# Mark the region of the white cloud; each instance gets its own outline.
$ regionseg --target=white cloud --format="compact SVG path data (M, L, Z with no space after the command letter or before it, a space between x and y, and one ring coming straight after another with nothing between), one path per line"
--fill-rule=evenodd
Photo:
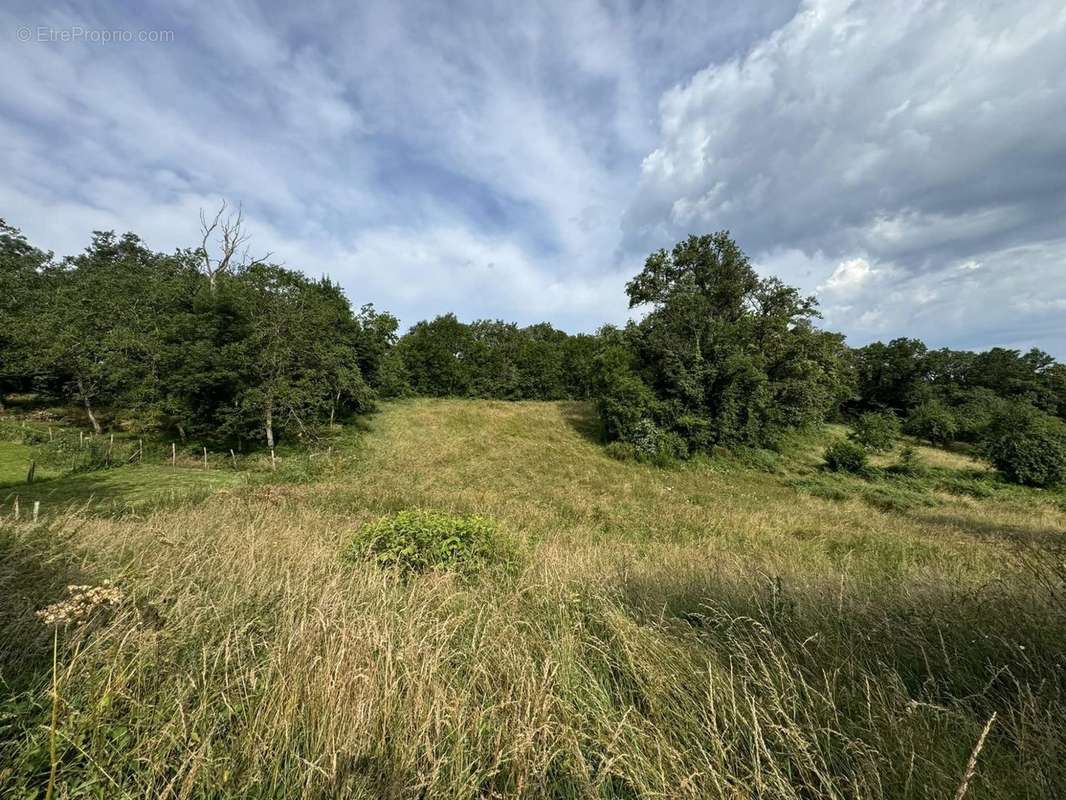
M826 281L818 287L820 291L843 297L856 293L880 272L872 268L864 258L854 258L840 263Z
M1066 213L1066 173L1052 166L1066 162L1066 84L1054 77L1066 71L1066 11L1057 0L1035 0L1020 15L1013 6L912 0L806 0L792 20L733 59L713 63L665 93L661 101L659 144L642 162L640 189L626 213L627 247L639 252L703 230L728 229L767 271L778 265L823 296L828 320L861 338L876 328L899 336L923 329L936 341L993 344L1004 338L1039 342L1066 355L1066 332L1053 325L1050 308L1027 317L1008 312L1011 298L1026 297L1031 290L1057 297L1066 292L1066 267L1059 238ZM1049 260L1036 265L1014 259L1038 252Z
M728 227L765 271L821 296L828 323L856 338L926 332L935 341L986 344L1033 340L1066 356L1059 299L1066 296L1061 220L1066 217L1065 131L1066 12L1054 0L1034 0L1025 9L948 0L821 0L734 4L557 2L493 7L465 4L362 2L341 14L326 4L296 7L227 0L204 16L190 5L87 9L65 1L43 9L19 0L0 9L0 24L175 29L176 41L168 46L101 47L36 44L0 48L6 90L0 98L0 214L61 255L82 249L93 228L133 229L162 250L194 242L198 210L225 198L244 203L255 246L311 273L331 273L357 303L371 300L410 321L445 311L553 322L584 331L627 316L623 285L649 252L691 234Z

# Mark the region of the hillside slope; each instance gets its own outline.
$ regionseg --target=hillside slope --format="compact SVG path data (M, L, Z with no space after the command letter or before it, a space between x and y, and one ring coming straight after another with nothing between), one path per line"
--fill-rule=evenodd
M33 612L65 598L68 584L113 585L123 597L57 637L56 776L61 796L154 797L537 797L954 798L976 743L994 715L967 797L1049 797L1066 795L1066 733L1058 723L1066 709L1066 609L1061 602L1063 513L1058 496L1008 491L983 482L959 456L937 456L954 470L923 481L831 477L816 470L820 438L795 442L789 455L710 459L670 469L612 460L597 442L590 408L577 404L420 400L388 404L362 436L343 435L306 482L232 488L196 504L118 518L65 516L41 526L3 524L0 533L0 670L0 794L40 797L50 775L52 631ZM433 572L404 579L340 556L363 521L410 507L483 514L497 521L520 549L518 568L465 581Z

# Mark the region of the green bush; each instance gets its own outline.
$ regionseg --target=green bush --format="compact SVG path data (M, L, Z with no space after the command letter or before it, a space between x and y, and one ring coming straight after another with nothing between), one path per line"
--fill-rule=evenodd
M649 419L642 419L634 425L624 439L633 449L637 460L662 466L688 456L688 447L684 439L676 432L665 430Z
M861 473L867 469L867 452L860 444L847 440L839 440L829 445L826 449L824 456L824 464L830 471L838 472Z
M890 412L867 412L860 415L853 423L849 436L851 440L869 450L877 452L885 452L893 449L900 435L900 423L895 414Z
M637 432L637 427L646 421L656 402L654 394L632 369L630 354L620 347L609 347L601 354L597 363L599 371L598 407L606 438L632 441Z
M916 449L912 445L907 445L902 448L899 455L899 461L887 469L893 474L916 478L925 477L929 474L929 469L922 461Z
M1013 483L1039 487L1056 486L1066 481L1066 424L1030 406L1017 405L997 415L989 426L982 446L984 453L1005 479Z
M946 444L955 438L958 428L958 424L950 408L936 400L929 400L918 406L908 418L904 426L905 432L934 444Z
M456 516L440 512L419 510L401 512L381 518L365 525L358 531L347 553L349 560L369 560L384 568L397 570L404 573L418 573L439 569L470 575L488 566L508 562L513 553L509 542L491 521L481 516Z
M968 391L961 395L953 406L952 410L957 426L956 438L961 441L973 443L981 441L996 416L1006 410L1009 402L998 397L988 389L979 388Z
M619 461L633 461L637 459L637 450L631 442L616 441L606 444L605 451L608 456Z

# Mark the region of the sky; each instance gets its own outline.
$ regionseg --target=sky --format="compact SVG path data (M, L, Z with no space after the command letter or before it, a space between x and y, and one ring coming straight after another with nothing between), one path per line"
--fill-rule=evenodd
M219 0L92 4L8 1L0 11L0 216L57 256L80 252L94 230L134 231L157 251L198 244L199 210L214 210L222 199L242 206L254 253L341 284L355 307L371 301L406 324L452 310L463 319L545 320L574 333L630 319L624 288L649 253L691 235L728 229L760 269L819 297L826 327L844 332L852 344L914 335L939 348L1038 347L1066 360L1066 6L1059 0L1028 0L1024 4L970 0L698 2L324 2L260 4Z

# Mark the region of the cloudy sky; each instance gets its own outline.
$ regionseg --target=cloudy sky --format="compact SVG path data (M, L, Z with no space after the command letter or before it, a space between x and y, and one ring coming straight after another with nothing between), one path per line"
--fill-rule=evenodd
M370 300L410 322L452 309L465 319L488 316L587 330L628 318L623 287L649 252L690 234L729 228L762 270L818 295L828 324L857 344L906 334L953 347L1038 346L1066 359L1066 7L1060 0L925 2L814 0L809 2L553 3L378 2L262 5L221 0L203 5L174 0L120 4L6 3L0 13L0 165L0 216L58 255L82 250L93 229L133 230L161 251L195 243L199 208L214 208L221 197L243 204L255 249L311 274L330 274L357 305Z

